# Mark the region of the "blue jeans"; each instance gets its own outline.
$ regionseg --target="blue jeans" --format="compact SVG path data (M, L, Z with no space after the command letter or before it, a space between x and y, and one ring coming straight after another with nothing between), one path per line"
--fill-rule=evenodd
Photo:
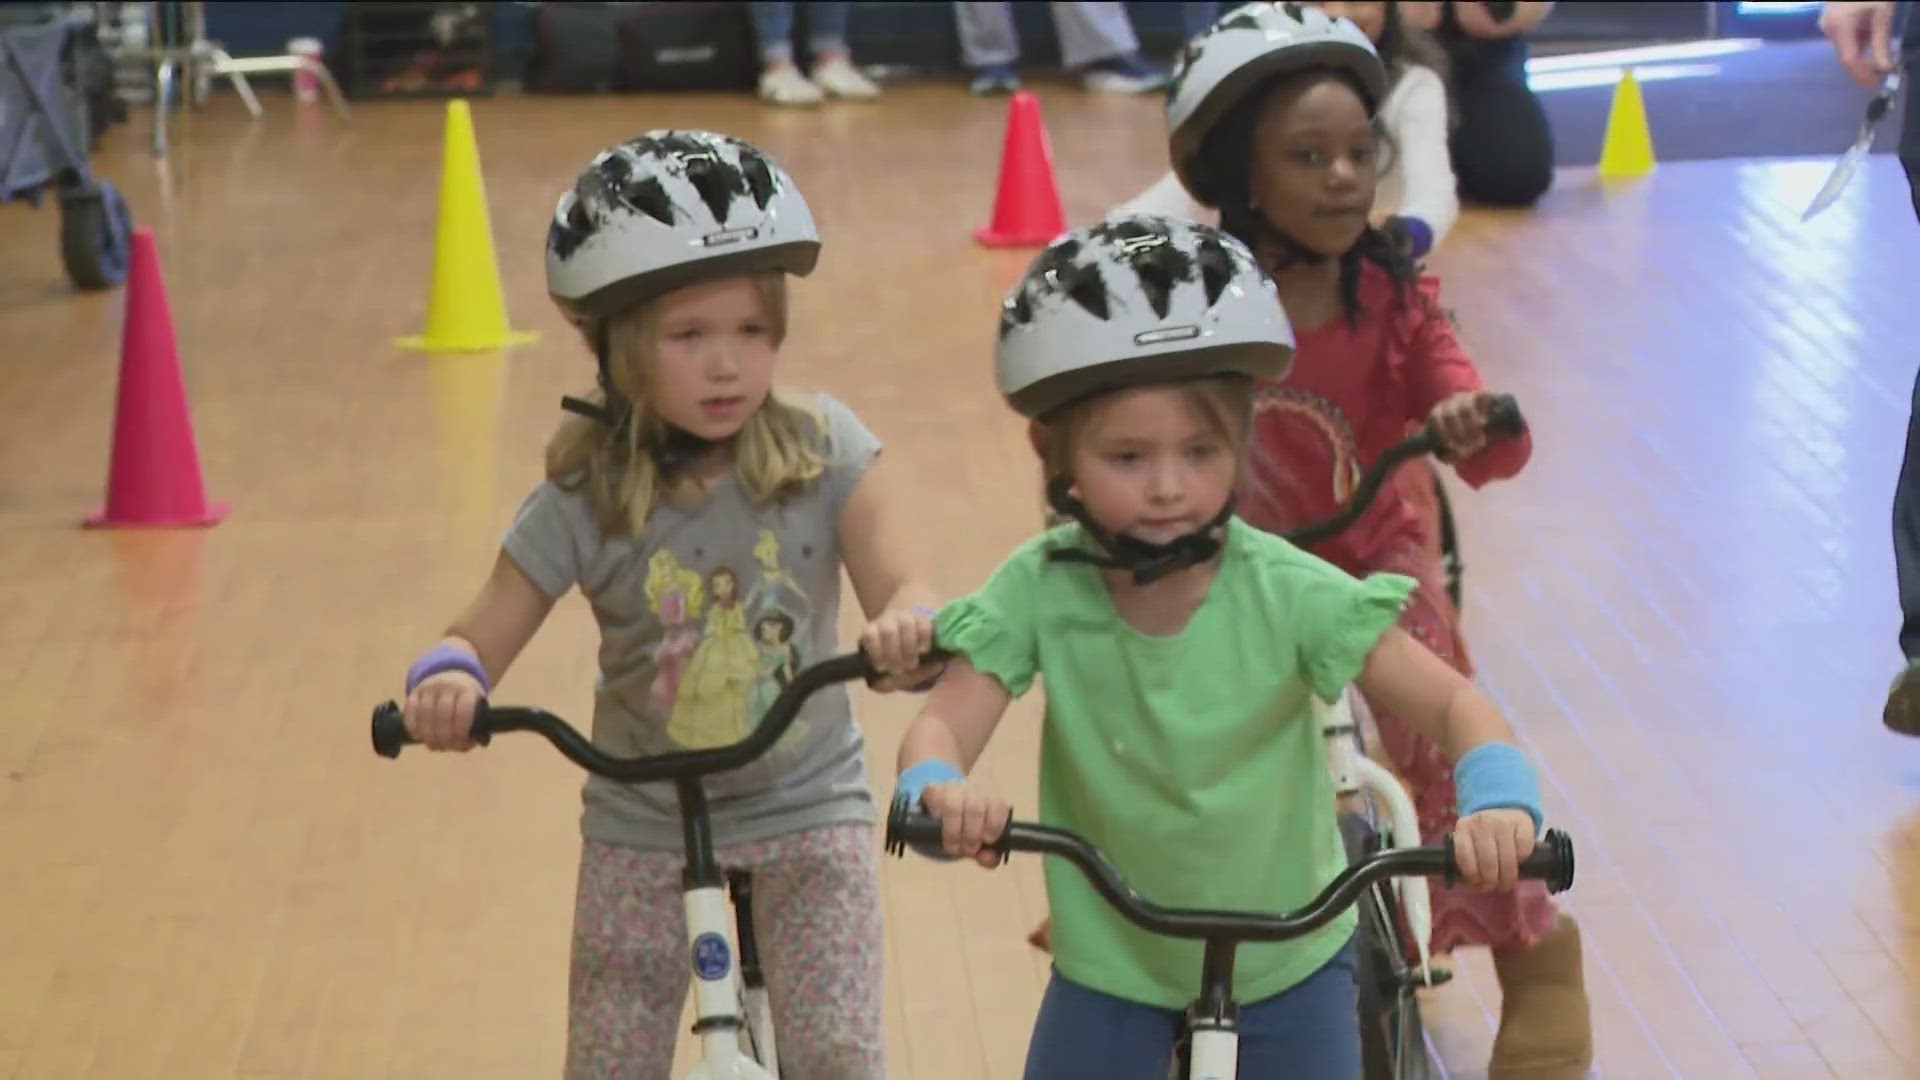
M1055 971L1045 991L1033 1032L1024 1074L1026 1080L1165 1080L1184 1014L1125 1001L1069 981ZM1239 1006L1239 1077L1243 1080L1356 1080L1361 1074L1355 951L1351 941L1323 967L1296 986L1263 1001Z
M750 5L757 40L764 62L770 65L790 61L792 53L791 39L795 20L795 0L757 0ZM845 52L847 48L846 32L851 4L845 0L817 0L808 3L809 41L811 52L816 56L823 52Z

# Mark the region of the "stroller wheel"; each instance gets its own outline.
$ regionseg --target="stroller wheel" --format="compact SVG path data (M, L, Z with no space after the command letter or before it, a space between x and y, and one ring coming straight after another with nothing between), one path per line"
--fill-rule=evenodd
M109 181L99 180L95 184L61 192L61 252L66 271L76 287L87 290L118 288L126 279L130 262L131 218L125 199Z

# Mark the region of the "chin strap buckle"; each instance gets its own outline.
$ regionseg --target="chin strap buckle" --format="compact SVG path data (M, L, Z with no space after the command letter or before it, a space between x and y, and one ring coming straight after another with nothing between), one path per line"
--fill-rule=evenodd
M1156 544L1125 533L1110 535L1092 522L1081 502L1072 496L1064 483L1049 484L1049 501L1054 508L1076 520L1105 552L1099 553L1071 548L1052 551L1048 556L1051 561L1074 562L1130 572L1135 585L1149 585L1185 568L1204 564L1218 555L1222 545L1220 533L1233 515L1234 505L1230 498L1215 519L1200 529L1163 544Z

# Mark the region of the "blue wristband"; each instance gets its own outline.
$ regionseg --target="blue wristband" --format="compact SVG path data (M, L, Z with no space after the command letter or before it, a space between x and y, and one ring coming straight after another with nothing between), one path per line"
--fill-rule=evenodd
M1505 808L1524 810L1534 819L1536 835L1544 824L1538 777L1532 765L1518 748L1504 742L1492 742L1478 746L1466 754L1456 763L1454 772L1460 818L1464 818L1484 810Z
M934 784L964 781L965 775L954 765L943 760L933 759L918 763L901 773L897 781L895 802L904 801L909 809L920 809L921 795L925 788ZM936 861L947 862L955 861L954 857L947 855L939 843L927 844L915 843L910 845L919 855Z
M934 784L964 781L966 777L955 765L946 761L935 759L920 762L901 773L897 780L896 798L905 798L910 807L918 808L921 795L925 788Z
M462 671L474 677L481 687L483 696L490 693L489 679L483 665L472 653L454 646L442 644L430 650L419 658L409 670L406 680L406 691L409 695L420 682L436 674L452 670Z

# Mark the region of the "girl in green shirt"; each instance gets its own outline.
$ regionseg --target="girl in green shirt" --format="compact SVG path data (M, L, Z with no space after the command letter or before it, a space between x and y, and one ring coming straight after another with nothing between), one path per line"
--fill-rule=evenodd
M1454 837L1463 881L1476 888L1510 888L1542 825L1537 779L1496 709L1473 685L1394 625L1414 582L1391 574L1361 580L1234 517L1231 497L1243 459L1253 379L1281 380L1292 358L1293 336L1274 288L1242 244L1216 229L1153 215L1131 213L1071 232L1042 253L1003 307L996 358L1001 392L1032 423L1052 505L1071 520L1020 546L981 589L939 612L936 640L957 656L901 743L899 792L944 820L944 853L995 865L989 845L1009 820L1007 803L965 779L1010 702L1043 676L1048 690L1040 763L1040 820L1085 834L1149 900L1168 906L1273 911L1306 905L1345 865L1332 785L1311 696L1331 702L1351 682L1444 745L1458 765L1461 815ZM1149 936L1109 908L1070 865L1046 865L1056 967L1030 1041L1027 1077L1161 1080L1184 1007L1198 995L1202 943ZM1241 1006L1241 1075L1348 1078L1360 1073L1351 937L1356 923L1351 911L1312 935L1240 948L1233 987Z

